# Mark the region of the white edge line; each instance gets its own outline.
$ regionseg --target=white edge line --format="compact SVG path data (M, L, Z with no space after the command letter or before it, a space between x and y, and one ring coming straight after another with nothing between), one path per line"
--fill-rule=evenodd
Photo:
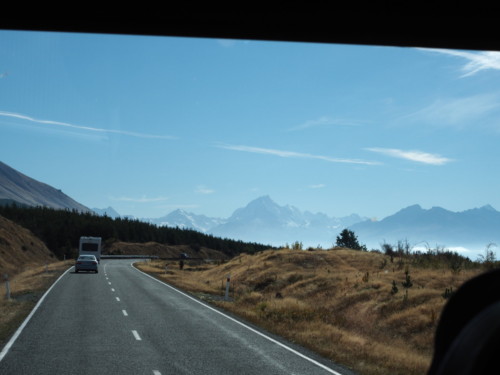
M65 276L68 271L74 267L71 266L61 275L59 277L49 288L43 295L39 300L33 309L16 331L14 334L4 347L0 353L0 362L3 359L17 339L29 321L42 303L48 294L52 289L59 281L63 276Z
M166 286L182 295L203 306L221 315L243 327L268 340L269 341L274 343L281 347L302 358L333 374L338 375L344 375L301 353L278 341L241 322L204 303L175 288L164 282L134 267L135 262L130 264L132 268L152 279Z

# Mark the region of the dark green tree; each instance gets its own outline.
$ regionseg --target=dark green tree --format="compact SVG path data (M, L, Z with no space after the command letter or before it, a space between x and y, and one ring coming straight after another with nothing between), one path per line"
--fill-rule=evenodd
M367 251L366 250L366 246L360 244L357 237L354 232L348 229L344 229L336 238L336 246L350 248L350 249Z

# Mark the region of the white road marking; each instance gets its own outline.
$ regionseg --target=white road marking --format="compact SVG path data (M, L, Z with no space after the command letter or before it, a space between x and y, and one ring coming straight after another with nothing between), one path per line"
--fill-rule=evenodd
M111 285L111 282L108 282L109 285Z
M116 297L116 301L120 302L120 298L118 297Z
M115 289L113 288L110 289L112 290L110 291L115 292Z
M124 316L128 316L128 314L126 310L122 310L122 312Z
M166 286L174 291L199 304L228 319L233 322L266 339L271 342L296 355L312 363L330 373L336 375L342 375L342 374L301 353L278 341L253 328L235 319L212 307L192 297L187 294L152 276L134 267L134 262L129 264L132 268L150 278Z
M59 281L65 275L74 267L72 266L66 270L52 285L43 295L35 306L31 312L24 321L4 347L0 353L0 362L4 358L7 353L21 333L29 321L38 309L48 294L52 289Z
M153 370L153 374L156 375L161 375L161 372L157 370Z
M136 330L132 330L132 333L137 341L141 341L142 340L140 336L139 335Z

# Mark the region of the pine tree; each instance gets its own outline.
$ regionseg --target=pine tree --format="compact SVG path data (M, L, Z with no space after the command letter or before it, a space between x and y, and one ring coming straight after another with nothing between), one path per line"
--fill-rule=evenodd
M364 245L360 245L358 241L357 237L354 232L348 229L344 229L339 235L336 239L336 246L350 248L350 249L367 251L366 250L366 246Z

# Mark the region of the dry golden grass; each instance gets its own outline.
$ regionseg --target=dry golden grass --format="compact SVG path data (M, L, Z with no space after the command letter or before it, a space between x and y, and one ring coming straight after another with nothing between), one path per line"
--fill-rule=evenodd
M425 269L409 266L408 270L414 285L406 291L402 284L405 279L405 267L397 262L391 263L386 255L343 249L325 251L271 250L253 255L243 254L225 263L199 266L187 264L181 272L177 262L156 261L137 264L138 268L205 299L212 294L212 302L270 331L313 350L330 359L363 374L425 374L432 358L434 334L439 317L446 300L443 295L446 288L457 289L465 281L481 273L481 269L463 270L457 274L446 268ZM224 294L226 277L230 274L232 302L223 301L220 297ZM399 291L395 294L391 293L393 279L397 284Z
M6 286L5 281L2 276L0 287L0 349L4 345L37 303L40 298L45 292L62 273L75 262L70 260L68 261L52 263L41 266L32 266L26 265L24 271L10 278L10 284L11 298L6 300Z
M41 240L36 237L28 230L1 216L0 217L0 276L6 273L12 276L27 269L55 261L55 256L45 245Z

